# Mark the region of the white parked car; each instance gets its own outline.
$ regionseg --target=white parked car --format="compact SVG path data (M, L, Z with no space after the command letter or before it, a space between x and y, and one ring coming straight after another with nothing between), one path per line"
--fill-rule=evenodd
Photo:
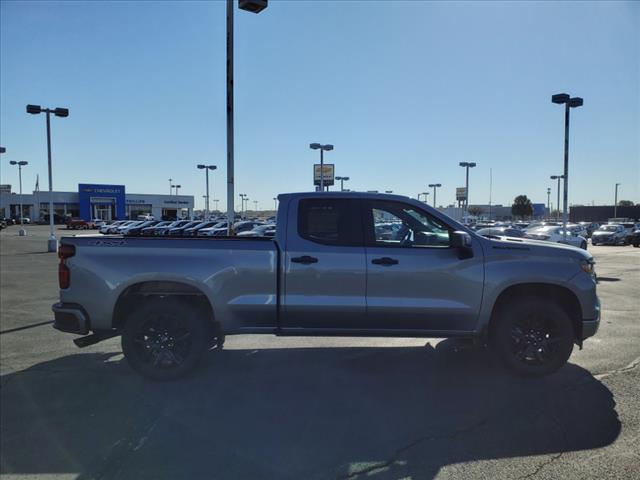
M567 230L566 243L564 239L563 230L561 226L544 226L531 230L527 230L526 233L525 238L529 238L533 239L559 243L564 243L587 250L587 242L586 238L576 234L569 230Z
M108 223L104 220L100 219L93 219L91 222L96 226L94 227L99 228L107 224Z
M126 234L129 229L135 227L136 227L146 222L143 221L131 221L126 223L121 226L117 227L116 232L116 233L121 234Z

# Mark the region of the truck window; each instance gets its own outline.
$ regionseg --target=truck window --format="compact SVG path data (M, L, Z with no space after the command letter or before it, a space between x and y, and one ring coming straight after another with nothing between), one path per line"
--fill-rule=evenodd
M367 245L373 246L404 247L427 247L446 248L450 246L450 228L428 213L410 205L399 202L370 201L366 210L367 214Z
M304 199L299 202L298 215L298 230L299 236L310 241L322 244L341 246L364 246L361 220L359 213L357 201L349 199Z

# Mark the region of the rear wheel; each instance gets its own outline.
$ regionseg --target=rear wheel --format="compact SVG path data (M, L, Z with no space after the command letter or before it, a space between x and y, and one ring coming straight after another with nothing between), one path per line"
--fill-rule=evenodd
M183 376L195 368L208 346L210 330L207 317L199 307L177 298L165 297L146 300L126 318L122 335L122 347L126 358L131 367L145 377L155 380L171 380Z
M499 311L492 326L491 336L492 346L498 358L508 369L520 375L529 376L541 376L553 373L566 363L573 350L574 334L571 320L567 314L560 306L545 299L534 297L527 297L513 300Z

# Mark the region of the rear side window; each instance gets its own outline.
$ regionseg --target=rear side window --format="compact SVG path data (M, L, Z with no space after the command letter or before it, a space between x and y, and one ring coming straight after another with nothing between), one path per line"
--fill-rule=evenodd
M298 232L301 238L321 244L341 246L363 246L363 238L361 217L358 213L359 207L357 200L347 199L331 199L304 199L299 202L298 215Z

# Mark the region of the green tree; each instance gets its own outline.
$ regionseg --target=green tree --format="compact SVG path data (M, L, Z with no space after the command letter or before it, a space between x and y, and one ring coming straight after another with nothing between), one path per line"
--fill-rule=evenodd
M618 202L618 206L623 206L625 207L630 206L634 206L634 202L629 200L621 200Z
M532 203L526 195L518 195L514 200L511 211L513 216L524 218L533 215L533 210Z

